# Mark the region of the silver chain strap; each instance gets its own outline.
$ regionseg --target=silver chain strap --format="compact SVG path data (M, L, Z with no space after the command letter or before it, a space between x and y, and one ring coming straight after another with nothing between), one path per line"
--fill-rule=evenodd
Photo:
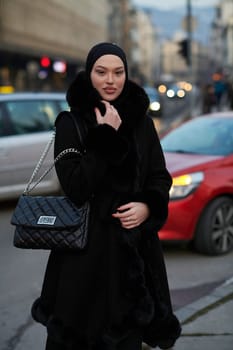
M32 183L39 171L43 162L47 155L54 141L56 133L56 131L54 131L51 138L47 144L35 168L27 185L24 191L23 190L23 194L28 195L42 180L53 168L57 162L59 160L65 155L69 153L75 153L81 155L82 153L78 150L74 148L70 148L66 149L59 153L57 157L55 158L53 163L39 178L32 186Z

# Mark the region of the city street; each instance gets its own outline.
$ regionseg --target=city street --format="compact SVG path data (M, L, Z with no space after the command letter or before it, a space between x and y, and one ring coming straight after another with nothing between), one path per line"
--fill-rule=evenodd
M182 328L181 336L170 350L233 350L233 227L233 0L169 0L164 2L148 0L102 0L54 1L0 0L0 246L0 350L45 350L46 328L32 320L31 311L32 304L40 295L49 254L49 250L16 249L13 242L15 228L10 222L20 194L29 193L39 184L32 194L51 195L65 191L75 202L89 193L94 199L96 222L93 226L99 233L98 224L109 220L106 213L116 207L122 226L128 228L150 220L150 214L156 213L152 220L159 221L166 210L164 199L168 194L169 172L172 182L169 194L169 210L166 223L159 232L166 265L172 306ZM67 316L64 333L65 343L72 343L73 333L69 326L78 325L81 337L95 332L97 322L100 327L107 316L110 330L126 304L115 276L120 276L132 290L132 303L143 295L138 287L132 289L131 278L136 281L137 275L134 271L140 262L132 248L124 265L125 252L110 234L107 257L98 246L103 247L102 241L90 245L91 262L98 262L101 278L90 272L93 266L85 257L77 267L70 256L59 275L61 287L55 302L61 309L53 311L55 323ZM160 263L145 265L145 283L152 287L158 277L150 278L150 265L157 271ZM63 111L69 111L76 124L78 135L72 130L68 115L61 116ZM93 299L99 318L91 320L86 309L93 307ZM47 223L50 216L57 225L59 217L47 212L39 222ZM124 206L125 198L146 202L148 208L139 203L130 203ZM168 321L165 337L172 338L172 325ZM129 319L140 312L129 304ZM59 160L64 155L70 154L53 168L54 153ZM126 264L129 281L120 274ZM157 292L166 297L166 288L160 285ZM49 281L45 288L49 295L53 295ZM70 152L81 153L84 157L73 158ZM142 350L156 350L143 343ZM153 122L143 119L145 112ZM77 177L89 188L80 186ZM50 274L56 279L56 267ZM125 207L133 210L125 214ZM76 305L81 299L82 307ZM145 307L141 320L147 312ZM57 169L61 185L56 174ZM154 297L160 299L156 292Z
M1 326L0 333L0 350L39 350L43 349L46 334L44 328L31 320L30 313L30 308L34 299L39 295L44 271L46 264L48 252L40 251L21 250L13 247L13 228L9 222L16 202L9 203L1 203L0 222L0 271L1 275L0 296L0 321ZM232 275L232 266L233 252L228 255L217 257L204 256L188 250L184 245L175 244L164 245L164 250L173 304L175 310L205 295Z

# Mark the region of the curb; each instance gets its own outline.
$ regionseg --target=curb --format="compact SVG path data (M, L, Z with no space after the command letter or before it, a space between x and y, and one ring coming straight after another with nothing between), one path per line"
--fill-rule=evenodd
M175 313L181 323L184 324L189 322L208 312L211 309L215 308L216 306L225 302L229 299L233 298L233 276L227 280L222 284L214 289L211 293L206 296L201 298L196 301L185 306L177 310Z

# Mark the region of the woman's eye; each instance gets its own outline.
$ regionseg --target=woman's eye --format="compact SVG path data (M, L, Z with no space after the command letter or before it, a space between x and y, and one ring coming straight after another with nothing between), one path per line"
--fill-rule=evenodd
M103 71L96 71L96 73L100 75L104 75L105 72Z
M123 71L118 71L117 70L116 75L118 75L118 76L123 74L125 72Z

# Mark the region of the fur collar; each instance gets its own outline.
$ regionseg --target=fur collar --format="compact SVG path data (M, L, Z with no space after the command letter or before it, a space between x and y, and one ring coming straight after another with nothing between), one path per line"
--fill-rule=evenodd
M103 115L104 111L104 105L100 102L101 98L96 90L89 86L84 71L79 72L77 76L68 89L66 97L71 110L80 112L80 114L85 118L94 117L94 107L98 107ZM129 124L131 126L135 126L145 115L148 109L149 104L149 100L143 88L138 85L132 81L128 81L126 91L120 98L113 102L113 104L117 110L122 119L125 124Z

